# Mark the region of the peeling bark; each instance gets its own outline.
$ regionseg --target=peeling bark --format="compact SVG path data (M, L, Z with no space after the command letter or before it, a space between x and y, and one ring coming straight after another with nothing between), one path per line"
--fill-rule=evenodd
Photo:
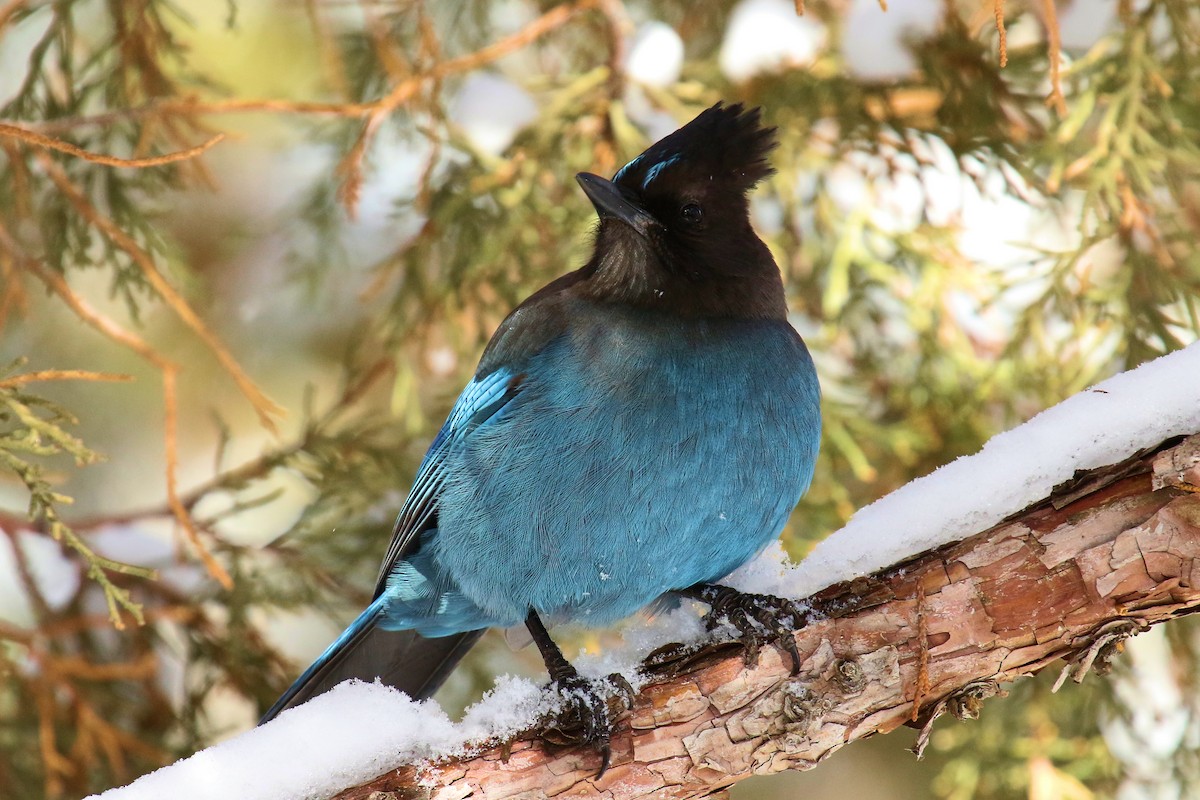
M984 532L915 557L869 577L830 587L813 599L828 616L795 634L803 665L795 677L778 647L764 648L757 666L747 669L738 650L725 645L696 653L661 651L651 672L656 676L616 726L611 769L597 782L598 755L588 749L549 746L532 734L508 745L487 747L468 759L403 767L338 795L339 800L609 798L614 799L724 797L724 788L752 775L813 767L848 742L907 724L922 725L921 748L935 719L944 713L973 718L985 698L1002 692L1000 685L1066 659L1060 683L1104 668L1126 637L1200 608L1200 435L1135 455L1120 464L1077 475L1042 502Z

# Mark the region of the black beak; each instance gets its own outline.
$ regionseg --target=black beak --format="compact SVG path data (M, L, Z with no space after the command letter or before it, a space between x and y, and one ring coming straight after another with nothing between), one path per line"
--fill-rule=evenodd
M612 218L622 221L644 236L651 230L661 227L660 223L648 212L628 200L614 183L594 174L583 172L576 175L577 180L593 204L601 219Z

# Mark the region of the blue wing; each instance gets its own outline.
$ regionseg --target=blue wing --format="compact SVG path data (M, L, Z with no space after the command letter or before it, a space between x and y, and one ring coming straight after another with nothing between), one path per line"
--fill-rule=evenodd
M416 552L423 534L436 535L438 499L447 478L443 470L447 457L481 426L495 417L516 394L524 376L505 369L496 369L471 381L461 394L423 460L410 493L399 514L371 605L336 639L262 717L263 722L348 678L381 679L419 699L430 696L479 635L478 611L452 592L436 592L426 574L436 575L436 567ZM428 620L427 631L447 638L431 640L410 629L431 603L439 606L445 619ZM416 619L404 620L404 613L416 609ZM393 589L386 597L390 579Z
M462 445L473 432L496 416L517 394L526 375L498 367L485 375L478 374L463 390L423 459L411 490L399 513L393 529L393 535L378 577L374 597L378 598L385 591L389 578L397 565L418 543L422 534L436 526L438 499L446 481L444 466L449 455Z

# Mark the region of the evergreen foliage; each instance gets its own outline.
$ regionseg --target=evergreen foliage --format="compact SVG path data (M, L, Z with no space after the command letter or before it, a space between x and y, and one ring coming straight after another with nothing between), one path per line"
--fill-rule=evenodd
M759 104L780 133L777 169L755 198L756 220L784 273L795 321L819 359L827 431L813 488L784 535L797 556L867 502L984 442L988 437L1108 375L1195 340L1200 318L1200 8L1185 0L1120 0L1113 28L1084 51L1059 51L1052 3L931 4L935 32L913 45L914 69L892 80L864 79L848 69L837 42L856 35L843 2L809 2L804 14L827 27L829 42L816 59L732 84L717 64L729 8L664 0L386 2L228 5L216 30L167 0L18 0L0 5L0 49L27 44L22 76L0 110L0 357L13 362L0 374L0 521L32 613L27 623L0 622L0 797L76 797L120 783L213 741L213 696L242 699L248 721L288 684L298 668L268 632L272 620L313 608L342 623L366 600L393 515L427 444L502 315L531 291L583 260L593 213L574 183L576 171L610 173L654 139L649 120L684 121L719 99ZM987 705L982 721L936 734L934 791L944 798L1020 798L1049 773L1105 796L1122 781L1121 762L1106 748L1102 724L1124 713L1101 683L1050 694L1039 680ZM109 423L162 452L160 503L145 509L109 499L70 510L69 486L100 457L75 431L118 391L131 405ZM207 163L232 143L236 133L263 157L316 162L281 208L248 220L188 215L222 199ZM454 113L454 95L469 75L502 74L536 99L536 117L499 153L482 146ZM957 202L972 187L992 203L1029 204L1059 232L983 264L964 251ZM623 70L634 24L654 18L675 27L687 47L682 76L666 88L639 85ZM377 176L399 156L420 163L414 185L392 210L388 248L363 248L355 240ZM173 519L176 551L156 570L107 556L91 538ZM280 501L279 474L308 487L304 507L286 532L271 541L241 541L222 526ZM51 537L85 577L70 597L49 602L30 556L29 539ZM222 303L241 274L287 274L265 323L248 324ZM315 387L283 417L255 383L292 362ZM205 39L235 34L264 42L233 67L203 52ZM491 638L458 679L458 691L485 686L503 646ZM70 363L45 363L37 343L59 331L86 341ZM1178 786L1194 781L1196 749L1177 749ZM251 245L272 238L288 245L252 267ZM1188 636L1175 635L1173 654L1181 668L1194 666ZM187 664L179 692L161 678L172 658ZM209 404L218 410L211 426L179 411ZM1000 237L1021 246L1031 229ZM1011 34L1002 44L993 10Z

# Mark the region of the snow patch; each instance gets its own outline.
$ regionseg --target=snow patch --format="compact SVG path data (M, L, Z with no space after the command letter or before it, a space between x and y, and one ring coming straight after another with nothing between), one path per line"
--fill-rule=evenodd
M793 2L786 0L743 0L733 11L719 52L719 65L723 73L733 82L743 82L760 73L778 70L783 68L808 66L814 62L825 44L826 32L825 27L810 16L797 16Z
M398 766L467 752L473 744L513 735L550 708L550 699L529 681L505 677L478 703L467 711L463 720L455 725L433 701L415 702L403 693L377 683L348 681L302 705L284 712L275 720L145 776L128 785L93 796L107 800L222 800L235 797L241 800L306 800L329 797L344 788L361 783Z
M537 106L530 94L507 78L491 73L480 72L470 74L463 82L450 108L449 115L452 121L458 125L476 148L493 156L498 156L506 150L520 131L537 117Z
M841 48L848 72L861 79L883 81L903 78L916 70L916 62L910 49L910 43L932 35L936 30L942 17L941 5L935 0L909 0L903 3L891 3L885 12L877 0L852 0L844 25L845 34L842 39Z
M628 78L645 85L658 88L666 88L678 81L684 60L684 45L679 35L671 26L659 21L652 21L641 26L635 35L625 62L625 70Z
M79 566L63 552L62 545L47 535L25 531L19 531L11 535L0 532L0 619L21 627L31 628L36 626L37 618L30 598L25 590L14 545L19 546L38 593L52 610L62 609L79 592L81 577Z
M1077 470L1108 465L1173 436L1200 431L1200 347L1198 343L1106 381L1067 400L988 442L979 454L956 460L859 511L848 525L817 546L801 564L792 566L778 541L727 579L728 584L744 591L802 598L833 583L868 574L915 554L985 529L1044 496ZM166 796L183 800L236 797L246 800L302 800L325 797L400 765L463 754L476 744L517 734L560 702L529 681L506 676L456 724L432 701L415 702L389 686L351 681L286 712L270 723L99 796L111 800L148 800ZM702 604L685 600L651 611L647 622L626 629L624 646L574 660L582 675L596 679L617 671L636 688L643 682L636 669L646 655L666 643L695 644L708 638L701 620Z
M778 580L777 588L792 597L805 597L831 584L869 574L922 552L986 529L1048 495L1054 486L1071 478L1075 471L1091 469L1119 462L1140 449L1156 445L1171 437L1200 431L1200 341L1096 385L1035 416L1027 422L990 440L978 454L961 458L909 483L856 513L846 526L817 545L809 556ZM775 567L751 565L734 574L762 577ZM769 560L778 556L770 549L765 554Z

